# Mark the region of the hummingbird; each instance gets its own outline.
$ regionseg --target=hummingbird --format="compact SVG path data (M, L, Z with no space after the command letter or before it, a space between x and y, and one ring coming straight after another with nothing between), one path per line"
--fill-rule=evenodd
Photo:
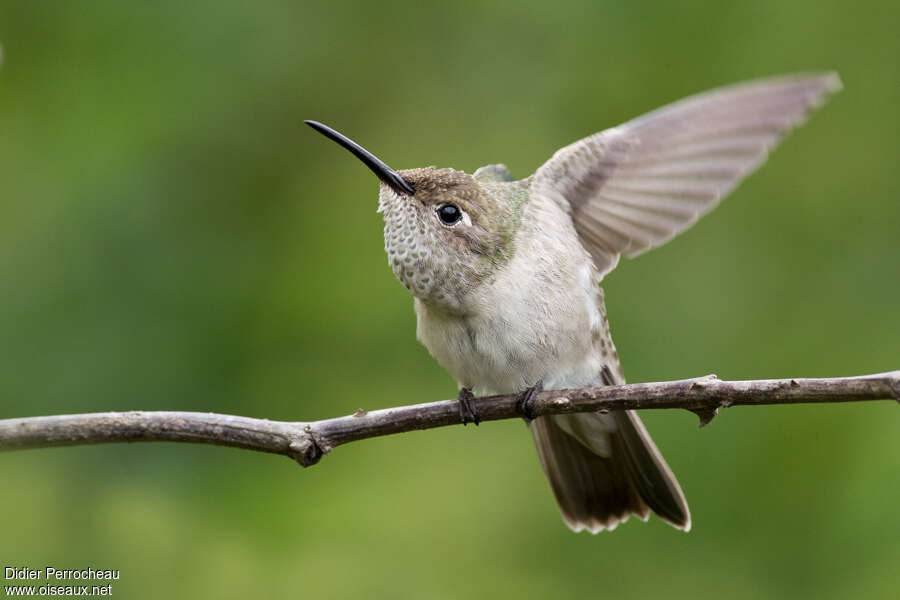
M470 174L450 168L427 167L396 171L341 133L315 121L305 122L358 157L380 179L378 210L383 215L385 248L393 274L414 297L418 339L457 382L460 421L478 423L477 396L517 394L517 407L531 431L541 465L566 523L574 532L611 530L634 514L645 522L652 512L677 529L689 531L692 518L681 487L636 413L629 410L533 416L533 401L538 391L625 383L624 375L610 332L601 282L623 256L632 258L671 239L709 211L744 178L763 163L770 149L842 84L835 73L778 76L737 84L694 95L565 146L525 179L515 179L504 164L489 164Z

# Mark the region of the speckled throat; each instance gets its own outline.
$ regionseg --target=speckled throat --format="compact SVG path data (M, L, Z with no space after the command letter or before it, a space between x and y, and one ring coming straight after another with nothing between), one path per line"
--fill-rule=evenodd
M390 266L398 280L417 298L434 306L452 311L460 310L464 302L464 297L503 266L515 252L515 234L521 218L522 207L527 198L527 188L519 182L497 182L478 180L471 175L451 169L429 167L399 172L417 190L414 196L401 195L382 184L378 208L384 217L385 248ZM435 216L435 211L450 201L461 208L465 217L465 226L454 227L442 226Z

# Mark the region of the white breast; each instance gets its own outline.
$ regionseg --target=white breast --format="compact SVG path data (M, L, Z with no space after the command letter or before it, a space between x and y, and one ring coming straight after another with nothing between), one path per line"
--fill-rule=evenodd
M419 300L414 303L418 320L417 336L440 364L462 385L481 395L519 392L543 379L545 389L558 389L596 383L604 361L598 340L606 331L598 279L588 255L579 242L568 215L554 203L531 200L523 216L522 228L516 238L515 253L491 281L482 284L469 295L460 314L442 312Z

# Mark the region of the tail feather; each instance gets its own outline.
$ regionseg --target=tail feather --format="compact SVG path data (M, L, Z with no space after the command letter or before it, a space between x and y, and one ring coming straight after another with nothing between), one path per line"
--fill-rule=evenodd
M639 418L630 410L604 415L593 413L538 418L531 422L531 428L541 462L567 525L575 531L586 529L593 533L614 528L633 514L646 521L651 509L674 527L686 530L690 528L689 510L677 481L647 433ZM584 432L592 432L592 439L580 440Z
M691 526L690 513L683 493L677 480L649 435L641 420L634 411L619 411L614 414L619 438L622 442L621 455L627 464L629 473L642 498L657 515L676 528L689 531ZM614 458L618 456L616 451Z

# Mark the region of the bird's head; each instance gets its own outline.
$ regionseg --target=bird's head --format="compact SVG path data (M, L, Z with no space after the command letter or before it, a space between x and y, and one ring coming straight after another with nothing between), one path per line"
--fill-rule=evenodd
M520 217L521 193L508 184L501 184L452 169L424 168L396 171L341 134L321 124L307 121L309 125L348 149L370 168L381 179L378 210L383 214L385 247L390 265L397 278L414 296L436 308L453 312L465 312L472 295L482 283L491 279L508 260L513 250L513 239Z

